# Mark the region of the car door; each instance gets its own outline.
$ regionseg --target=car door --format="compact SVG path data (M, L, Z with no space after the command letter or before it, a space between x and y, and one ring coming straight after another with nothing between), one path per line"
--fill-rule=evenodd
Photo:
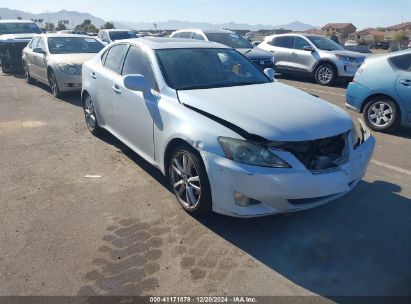
M113 103L118 101L117 98L117 93L114 91L120 88L114 86L114 83L120 82L121 76L121 70L124 58L129 46L126 44L116 44L107 50L101 57L101 65L96 65L94 70L90 71L90 75L89 75L91 83L93 83L92 87L97 88L93 93L97 104L97 114L100 120L99 122L112 132L117 133L113 111Z
M316 61L315 57L315 53L313 52L314 48L308 40L302 37L298 36L294 36L293 39L289 61L289 67L294 69L298 71L307 72L311 72ZM311 49L304 49L309 48Z
M129 90L124 87L122 79L115 83L121 90L117 95L117 100L114 104L114 112L116 123L116 129L122 138L129 146L143 157L150 160L154 159L154 148L153 135L154 119L155 113L158 113L157 108L157 101L156 94L149 96L144 95L142 92ZM149 57L143 50L136 46L131 46L125 58L122 73L123 77L127 75L134 74L143 75L151 85L153 91L158 91L158 88Z
M48 83L47 72L47 62L46 51L45 42L43 37L40 37L37 44L33 50L33 70L35 74L37 79L45 83Z
M270 42L267 43L273 47L269 50L269 51L274 54L276 68L279 70L286 69L288 69L289 65L290 57L291 49L290 49L292 42L292 36L279 36L272 38L274 39Z
M411 54L402 54L391 58L390 61L395 67L398 72L398 76L395 87L405 109L408 113L408 118L411 122Z
M33 67L34 59L33 50L37 45L40 38L41 37L35 37L29 44L27 48L25 49L24 58L25 63L27 68L29 72L31 77L35 77L36 75L34 69L33 71Z
M402 71L399 76L397 80L396 88L397 92L401 99L408 113L409 121L411 121L411 69L408 71Z

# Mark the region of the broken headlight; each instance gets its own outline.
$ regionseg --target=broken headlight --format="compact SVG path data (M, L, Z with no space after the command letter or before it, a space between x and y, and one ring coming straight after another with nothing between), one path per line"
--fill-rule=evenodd
M224 137L219 137L218 140L224 151L226 158L244 164L255 166L277 168L292 168L289 164L269 150L265 147L256 143L244 140L230 138Z

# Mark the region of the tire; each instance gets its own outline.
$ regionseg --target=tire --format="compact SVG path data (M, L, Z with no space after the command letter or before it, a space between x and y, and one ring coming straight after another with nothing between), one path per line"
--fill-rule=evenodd
M92 99L88 94L84 99L83 104L83 108L85 117L85 121L88 128L90 132L91 133L95 136L97 136L101 134L102 130L98 123L94 103Z
M33 84L35 81L34 80L30 75L30 73L28 67L26 63L23 63L24 72L27 85L28 84Z
M316 69L314 75L314 77L317 83L324 86L330 86L334 84L336 80L337 76L337 74L336 70L333 65L332 65L328 63L321 63Z
M9 68L5 66L3 62L2 61L2 66L1 64L2 69L2 73L6 74L10 74L12 73L12 69Z
M168 178L171 188L179 203L185 211L192 215L206 215L211 213L212 208L211 189L205 167L199 153L187 144L177 146L172 152L170 160L168 164Z
M372 98L366 105L364 109L363 116L366 123L372 130L380 132L389 132L393 131L399 127L400 123L400 113L399 109L397 105L393 100L388 97L381 96Z
M49 87L50 85L51 92L55 98L59 98L63 95L62 94L58 86L57 80L55 75L53 71L51 70L49 70L48 73Z

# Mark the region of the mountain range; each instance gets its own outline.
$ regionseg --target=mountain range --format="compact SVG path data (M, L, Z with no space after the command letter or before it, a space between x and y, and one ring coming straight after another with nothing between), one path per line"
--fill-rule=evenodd
M141 30L150 30L154 29L154 23L157 25L157 29L162 30L169 30L185 28L216 29L222 29L226 28L236 30L249 30L253 31L261 29L265 29L270 30L279 28L296 31L302 31L319 27L312 25L303 23L299 21L292 22L288 24L278 25L277 26L260 24L252 25L253 24L231 22L218 24L203 22L196 22L173 20L162 22L156 22L151 23L147 22L133 22L117 20L109 20L118 28ZM44 19L43 23L50 22L56 24L60 20L69 20L69 28L73 28L74 26L82 23L86 19L90 19L92 23L98 27L98 28L105 23L105 20L94 16L88 13L82 13L75 11L62 10L57 12L48 12L37 14L30 13L22 11L5 8L0 8L0 19L15 19L18 17L25 19Z

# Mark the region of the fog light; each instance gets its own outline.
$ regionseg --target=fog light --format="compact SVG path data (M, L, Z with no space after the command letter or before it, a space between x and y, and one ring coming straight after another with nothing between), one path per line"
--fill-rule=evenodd
M243 207L247 207L251 205L253 205L260 204L261 202L257 200L250 198L238 192L234 192L234 200L236 204Z

